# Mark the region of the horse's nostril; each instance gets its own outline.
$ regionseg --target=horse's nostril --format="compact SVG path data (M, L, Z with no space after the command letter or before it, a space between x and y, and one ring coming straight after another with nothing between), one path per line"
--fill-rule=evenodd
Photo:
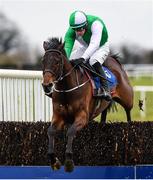
M53 83L50 83L48 86L52 87L53 85Z
M45 93L51 93L52 91L53 84L51 83L47 85L42 84L43 88Z

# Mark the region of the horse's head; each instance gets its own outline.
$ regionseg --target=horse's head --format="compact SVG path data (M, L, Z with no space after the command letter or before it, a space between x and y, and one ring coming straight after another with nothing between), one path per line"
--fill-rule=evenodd
M42 63L43 77L43 81L42 85L46 94L51 94L53 85L58 81L59 81L62 76L63 72L64 60L65 56L62 54L66 53L64 51L64 44L60 38L60 40L57 38L51 38L53 39L49 39L49 41L44 41L43 45L45 52L44 56L43 57Z

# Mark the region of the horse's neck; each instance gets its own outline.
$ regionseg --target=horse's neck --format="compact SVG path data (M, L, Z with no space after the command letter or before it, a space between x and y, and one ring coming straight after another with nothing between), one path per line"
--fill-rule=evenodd
M58 84L58 86L61 90L64 89L68 89L73 87L76 86L76 74L74 69L72 70L73 67L72 66L68 60L66 59L64 59L63 73L63 77L65 75L66 75ZM70 74L68 75L65 74L69 73L70 71Z
M62 89L60 90L66 89L64 90L71 89L77 87L77 86L85 81L87 77L85 76L83 76L82 71L81 73L80 69L76 68L78 69L74 69L70 62L70 61L65 58L64 60L63 75L64 76L66 74L70 74L65 76L67 77L64 77L58 84L58 88Z

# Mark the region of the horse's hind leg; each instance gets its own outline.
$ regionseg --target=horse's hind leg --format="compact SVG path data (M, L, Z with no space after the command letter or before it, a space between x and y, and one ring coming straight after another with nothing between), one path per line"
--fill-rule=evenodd
M101 115L100 124L104 125L105 123L106 125L106 119L108 110L111 108L112 104L112 102L107 106L108 107L103 110L105 111L102 111Z
M133 99L128 98L130 99L129 100L124 98L114 98L115 101L121 105L124 109L126 113L127 121L129 123L131 123L131 110L133 106ZM131 97L133 98L132 94Z
M53 170L57 170L60 169L61 165L60 161L58 159L55 155L54 150L54 141L57 130L54 125L50 125L48 129L48 136L49 140L48 151L48 158L51 164L51 166Z
M100 124L104 125L105 124L106 124L107 111L107 107L104 111L102 111L101 115Z
M126 113L127 118L127 122L130 123L131 123L131 109L124 108Z

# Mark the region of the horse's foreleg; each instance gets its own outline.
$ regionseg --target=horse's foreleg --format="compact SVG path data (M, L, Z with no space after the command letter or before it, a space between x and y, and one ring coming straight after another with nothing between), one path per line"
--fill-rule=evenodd
M65 156L65 171L72 172L74 168L73 157L72 146L74 137L76 133L77 129L74 123L72 126L68 128L67 135L67 142Z
M69 127L67 133L67 142L65 156L65 171L69 171L69 172L73 171L74 167L73 158L73 152L72 148L73 140L77 132L78 131L82 129L85 126L86 122L85 124L86 120L86 116L84 112L82 112L75 118L75 122L72 124L73 125Z
M68 137L67 141L66 152L67 157L69 155L67 154L72 154L72 145L74 137L76 133L77 129L75 124L72 125L72 126L68 128L67 135L67 139Z
M52 169L55 170L60 169L61 164L57 157L55 156L54 149L54 142L55 136L57 131L54 125L50 125L48 129L48 136L49 140L48 151L48 158L51 164Z

